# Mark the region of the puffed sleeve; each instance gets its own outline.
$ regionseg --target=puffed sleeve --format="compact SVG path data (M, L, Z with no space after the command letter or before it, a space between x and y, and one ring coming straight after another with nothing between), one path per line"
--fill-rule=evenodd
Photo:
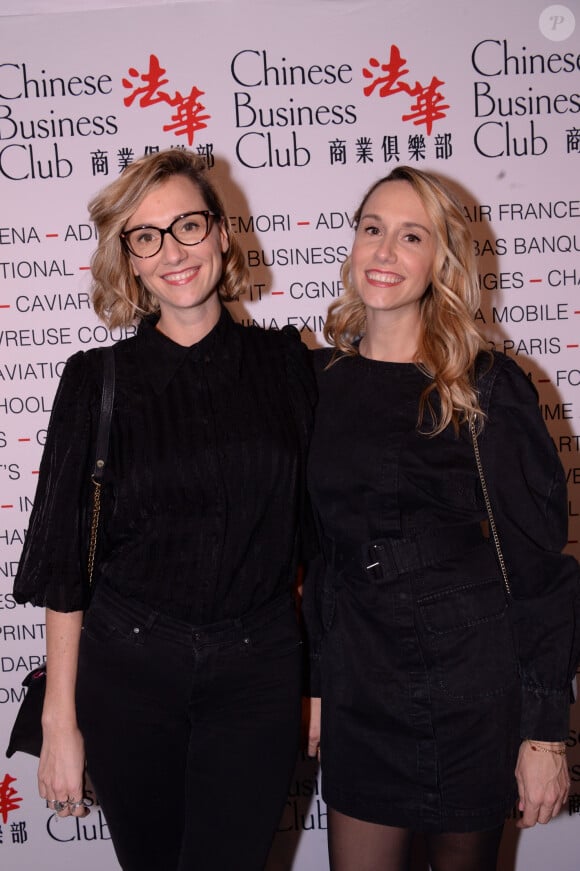
M95 385L87 354L79 352L67 361L54 401L44 450L40 466L37 488L24 546L14 584L14 596L17 602L45 606L57 611L81 611L86 603L86 575L83 563L86 548L83 544L85 534L86 505L90 492L91 399Z
M542 418L535 387L512 360L505 360L495 380L491 395L487 421L480 439L482 462L509 578L511 619L522 682L522 705L521 736L544 740L562 740L568 736L570 685L579 658L580 586L577 560L562 552L567 543L568 525L566 479L558 454Z

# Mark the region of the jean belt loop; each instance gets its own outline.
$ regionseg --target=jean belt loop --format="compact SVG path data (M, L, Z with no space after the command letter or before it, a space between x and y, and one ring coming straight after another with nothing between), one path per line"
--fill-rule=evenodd
M159 612L153 609L148 616L144 624L144 629L149 630L152 628L158 619L159 615Z
M152 610L146 617L141 619L141 622L134 626L133 632L135 643L139 645L143 645L150 631L154 625L159 615L159 612Z

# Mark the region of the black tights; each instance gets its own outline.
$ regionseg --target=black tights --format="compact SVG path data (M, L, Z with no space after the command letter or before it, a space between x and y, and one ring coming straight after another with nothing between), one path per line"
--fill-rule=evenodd
M330 871L410 871L409 865L413 835L413 830L370 823L347 816L329 808L328 821ZM425 838L427 855L432 871L496 871L497 858L503 826L488 831L461 833L426 833Z

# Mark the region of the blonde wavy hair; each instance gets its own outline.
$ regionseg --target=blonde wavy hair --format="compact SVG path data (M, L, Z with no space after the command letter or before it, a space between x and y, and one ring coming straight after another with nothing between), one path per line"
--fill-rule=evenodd
M354 223L357 228L367 200L382 185L394 181L407 181L418 195L434 227L435 251L431 280L420 303L421 325L416 364L431 380L419 400L418 426L422 426L426 416L430 419L429 435L438 435L451 423L457 433L461 423L473 420L479 430L484 420L474 382L475 357L488 346L474 320L480 304L480 290L471 234L461 206L454 196L434 174L401 165L378 181L368 190L354 216ZM351 280L351 259L350 255L341 267L341 277L346 292L330 305L324 332L327 342L336 349L330 364L334 364L343 355L358 355L358 340L365 334L366 318L365 307ZM438 396L438 410L431 401Z
M224 228L228 239L228 250L223 256L223 271L218 287L219 296L226 301L234 300L249 287L249 275L243 254L231 230L221 198L206 176L207 168L204 160L191 152L179 148L150 154L128 165L117 179L94 197L89 204L89 213L98 233L98 246L91 259L93 307L97 315L111 328L128 325L136 319L158 310L158 304L133 273L128 254L120 237L121 232L144 198L157 186L173 176L179 175L190 180L199 189L207 208Z

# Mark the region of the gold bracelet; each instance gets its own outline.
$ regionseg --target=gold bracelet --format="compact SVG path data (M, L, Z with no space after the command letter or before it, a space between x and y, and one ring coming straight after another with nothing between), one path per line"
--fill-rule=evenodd
M560 756L566 756L566 747L552 748L538 745L537 743L534 743L532 739L526 739L530 747L533 751L537 751L548 752Z

